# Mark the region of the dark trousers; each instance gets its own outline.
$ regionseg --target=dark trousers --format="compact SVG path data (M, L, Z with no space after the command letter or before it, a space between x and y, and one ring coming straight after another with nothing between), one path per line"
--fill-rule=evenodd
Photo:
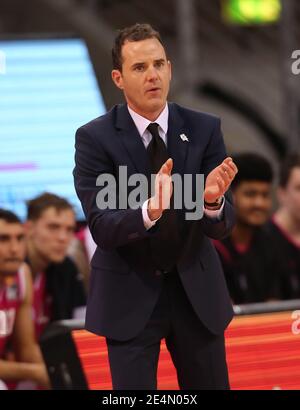
M157 389L157 370L160 348L160 341L164 338L177 372L178 383L181 390L190 389L229 389L228 373L225 355L224 336L217 336L211 333L200 321L187 297L178 273L174 272L164 273L164 281L162 291L154 310L145 328L135 337L126 341L118 341L107 338L106 340L113 386L113 389L129 389L133 390L140 389Z

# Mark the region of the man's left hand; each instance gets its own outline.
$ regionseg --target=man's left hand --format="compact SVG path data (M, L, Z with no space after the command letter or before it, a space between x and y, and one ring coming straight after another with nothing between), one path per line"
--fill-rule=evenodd
M225 194L238 171L238 170L231 157L227 157L222 163L210 172L206 179L204 194L204 201L208 203L213 203L217 201L221 197Z

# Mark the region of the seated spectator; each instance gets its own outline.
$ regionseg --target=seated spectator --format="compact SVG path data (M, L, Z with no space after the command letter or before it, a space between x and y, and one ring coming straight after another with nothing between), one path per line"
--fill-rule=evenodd
M32 287L31 274L28 266L24 264L25 252L25 239L24 228L16 215L9 211L0 209L0 377L1 385L0 389L4 389L13 382L24 381L32 381L43 387L49 387L49 380L38 344L36 343L32 318ZM14 357L14 361L10 361L6 359L6 354L9 348Z
M75 223L75 216L73 208L65 199L49 193L45 193L28 202L27 219L26 225L27 231L27 259L33 275L34 291L34 316L36 335L38 339L48 323L58 320L77 318L84 318L85 314L86 297L82 278L75 265L67 255L67 250L74 235Z
M222 241L214 241L222 263L228 287L233 303L238 304L260 302L279 298L277 266L274 260L274 256L269 244L270 240L264 226L270 214L272 204L271 193L273 173L269 162L259 155L249 153L237 155L233 158L239 170L231 186L236 213L236 224L230 236Z
M277 254L280 261L282 271L281 294L281 299L296 299L300 298L300 155L295 154L289 156L283 163L280 171L278 193L279 208L274 214L268 226L272 239L272 246L274 254Z
M80 273L83 275L86 291L88 291L90 271L90 263L93 255L96 249L96 245L89 230L88 226L85 226L77 232L69 247L68 252L68 256L73 260L77 267Z

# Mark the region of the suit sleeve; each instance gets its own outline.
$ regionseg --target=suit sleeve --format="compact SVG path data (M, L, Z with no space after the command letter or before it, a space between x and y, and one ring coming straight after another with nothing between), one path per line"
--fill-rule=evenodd
M221 219L213 219L204 214L202 221L202 229L207 236L213 239L222 239L229 235L235 222L235 218L234 209L232 203L232 198L230 190L225 193L225 202ZM226 150L223 137L221 130L221 123L219 118L216 118L214 128L209 142L206 149L202 164L201 171L204 175L205 182L208 174L224 160L227 156Z
M80 200L93 238L96 244L101 248L105 250L111 250L129 243L152 235L155 230L155 226L147 231L144 225L141 207L137 209L100 209L97 205L96 199L99 192L103 188L96 186L97 177L105 173L115 175L115 167L113 161L105 150L97 140L97 144L91 135L82 127L76 131L75 152L75 167L73 173L76 192Z

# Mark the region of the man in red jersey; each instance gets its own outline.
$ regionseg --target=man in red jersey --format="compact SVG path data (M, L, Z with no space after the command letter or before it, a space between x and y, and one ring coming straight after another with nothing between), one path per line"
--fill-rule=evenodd
M16 215L9 211L0 209L0 377L2 389L9 383L27 380L34 381L39 385L45 387L49 387L49 380L39 347L35 341L32 317L32 290L31 275L28 266L24 264L25 248L24 228ZM8 347L13 353L15 361L7 361L6 356Z
M71 204L63 198L51 193L44 193L28 201L26 229L27 239L27 253L26 257L32 274L33 286L33 305L35 333L38 340L48 324L58 320L77 319L83 319L85 314L86 297L82 277L72 260L67 257L67 251L73 237L76 223L74 211Z

